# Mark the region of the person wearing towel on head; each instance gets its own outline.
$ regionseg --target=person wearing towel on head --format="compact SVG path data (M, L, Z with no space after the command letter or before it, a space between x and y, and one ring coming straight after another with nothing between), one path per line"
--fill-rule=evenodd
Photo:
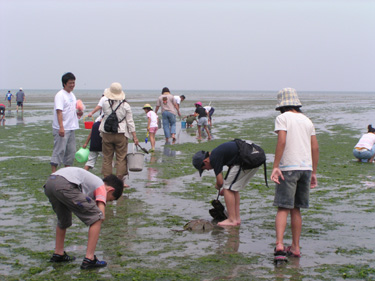
M115 166L116 170L116 174L118 178L124 181L126 176L128 174L126 154L127 156L128 138L133 138L134 144L139 145L135 130L135 126L130 105L125 101L125 94L120 83L115 82L111 84L110 88L105 89L104 96L109 99L103 103L102 111L104 115L99 128L102 138L102 152L103 156L102 171L103 176L106 177L112 174L112 160L116 151L116 162ZM114 111L118 107L116 113L118 120L118 133L105 132L104 125L108 117L112 112L112 107ZM124 187L129 187L124 183Z
M368 125L368 133L367 133L363 135L355 146L353 150L353 154L358 160L358 162L368 162L372 163L374 161L375 153L375 128L372 127L372 125Z

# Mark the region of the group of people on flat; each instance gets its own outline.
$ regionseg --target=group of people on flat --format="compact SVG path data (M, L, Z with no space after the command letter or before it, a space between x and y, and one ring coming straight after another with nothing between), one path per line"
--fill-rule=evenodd
M25 101L25 94L22 88L20 88L18 92L16 94L16 112L17 110L17 113L20 106L23 113L23 104ZM4 122L5 121L5 117L6 105L2 103L0 103L0 122ZM5 96L5 100L8 101L8 105L10 108L12 104L12 100L13 94L10 92L12 91L8 91Z
M79 128L78 120L83 114L81 109L77 110L77 100L73 93L76 77L71 73L67 73L62 76L63 89L56 94L54 102L53 132L54 146L50 163L52 172L44 186L45 192L57 216L55 250L50 262L68 262L76 259L64 252L64 242L67 228L72 225L72 212L89 227L88 242L85 256L81 265L82 269L103 267L108 264L95 256L95 251L99 236L101 224L105 217L105 202L116 200L122 195L125 184L124 180L128 172L126 160L128 139L132 138L136 146L139 144L136 134L131 108L127 102L121 84L113 83L105 91L97 106L87 116L91 116L100 109L101 114L94 124L101 139L94 137L92 131L85 144L101 146L103 156L102 171L103 179L89 172L90 163L95 163L97 153L90 155L84 169L72 167L76 151L75 130ZM282 113L276 118L275 128L278 138L273 169L271 178L276 184L274 206L278 207L276 218L276 237L275 260L286 260L286 255L300 256L300 247L299 242L302 225L300 208L309 208L309 190L317 185L316 173L319 156L318 145L313 124L300 110L301 104L294 89L286 88L279 92L277 109ZM221 226L236 226L241 224L240 213L240 198L239 191L244 188L258 169L242 170L238 163L238 148L234 142L228 142L220 145L210 152L200 151L193 156L193 164L200 174L205 170L213 169L216 176L216 187L224 196L229 218L217 224ZM181 116L176 100L170 93L168 88L163 88L154 112L149 104L142 106L148 118L147 128L151 138L156 133L158 120L157 111L162 108L163 127L166 141L175 140L175 125L176 113ZM283 238L289 212L291 215L293 243L288 247L284 247ZM108 131L107 122L114 112L119 126L113 131ZM112 161L116 153L116 175L112 175ZM227 176L223 176L223 166L229 166ZM206 115L206 120L200 124L205 126L208 119ZM58 165L66 166L57 170ZM196 109L200 108L201 104L196 105ZM199 117L199 110L195 111ZM181 100L186 98L181 96Z

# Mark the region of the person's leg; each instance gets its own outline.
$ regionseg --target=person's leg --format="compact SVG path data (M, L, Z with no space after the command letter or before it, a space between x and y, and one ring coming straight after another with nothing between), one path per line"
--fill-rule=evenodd
M235 192L228 189L224 189L224 197L227 210L228 214L228 218L225 220L218 223L218 225L223 226L235 226L237 225L236 214L236 197L235 193L239 193L237 192Z
M198 130L198 140L201 140L201 125L200 127L199 122L197 126Z
M204 127L204 128L208 136L208 140L212 139L211 138L211 135L207 126L206 124Z
M289 209L281 208L279 207L277 212L275 221L276 237L276 251L280 251L284 249L283 239L286 227L287 222L287 218L290 211Z
M302 226L302 217L300 212L300 208L295 208L291 210L290 209L291 217L291 223L292 237L292 241L291 250L295 255L299 255L300 253L300 245L299 243L301 234Z
M86 256L85 257L91 260L93 260L97 243L99 238L101 227L102 220L98 220L90 226L88 234L88 240L86 252Z
M166 111L165 110L162 114L162 118L164 134L165 136L166 142L168 142L168 140L171 136L170 130L170 126L168 116L168 112Z
M171 129L171 135L173 139L173 141L176 141L176 115L175 115L171 113L169 114L169 118Z
M241 223L240 214L240 193L238 192L234 192L235 194L235 216L237 224L238 225L242 224Z
M114 146L112 142L112 134L102 133L102 152L103 156L102 167L102 172L103 178L112 174L112 162L114 154Z
M73 165L76 151L76 146L75 131L73 130L72 130L65 131L65 132L67 140L65 153L63 162L66 168Z
M56 172L57 168L57 166L63 163L67 142L67 138L66 136L62 137L59 136L59 130L53 128L54 146L53 151L50 162L51 165L52 173Z
M154 151L155 147L155 133L151 133L149 134L150 136L151 149L153 149Z
M56 229L56 233L55 250L55 254L62 255L64 255L64 244L66 232L66 229L64 229L60 228L57 224Z
M128 146L128 140L123 133L121 134L115 134L116 136L115 142L116 162L116 176L121 180L128 174L127 167L126 159Z

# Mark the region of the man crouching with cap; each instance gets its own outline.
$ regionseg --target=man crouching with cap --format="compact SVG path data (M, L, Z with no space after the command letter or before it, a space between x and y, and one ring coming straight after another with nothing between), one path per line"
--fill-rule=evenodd
M258 168L246 170L241 169L239 165L239 149L234 141L230 141L222 144L217 147L210 152L200 151L194 155L192 160L194 167L199 171L200 177L204 170L214 170L216 177L216 181L215 188L218 190L223 189L221 193L224 195L225 202L229 218L217 224L221 226L235 226L241 224L240 213L240 198L239 191L243 189L254 175L258 169ZM223 173L223 167L228 165L228 171L224 180Z

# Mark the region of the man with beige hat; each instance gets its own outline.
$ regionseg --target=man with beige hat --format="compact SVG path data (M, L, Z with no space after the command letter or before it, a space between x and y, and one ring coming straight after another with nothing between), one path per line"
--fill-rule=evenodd
M128 139L132 138L135 144L139 144L136 135L134 122L130 105L125 101L125 94L120 83L115 82L111 84L110 88L105 89L104 96L109 99L103 103L102 111L104 115L99 130L102 137L102 150L103 156L102 173L104 177L109 176L112 172L112 161L115 152L116 154L116 162L115 166L116 170L116 175L119 179L123 180L128 173L126 155L127 155ZM115 112L118 120L118 125L117 132L109 132L105 130L106 120L112 112ZM126 187L128 186L124 183Z

